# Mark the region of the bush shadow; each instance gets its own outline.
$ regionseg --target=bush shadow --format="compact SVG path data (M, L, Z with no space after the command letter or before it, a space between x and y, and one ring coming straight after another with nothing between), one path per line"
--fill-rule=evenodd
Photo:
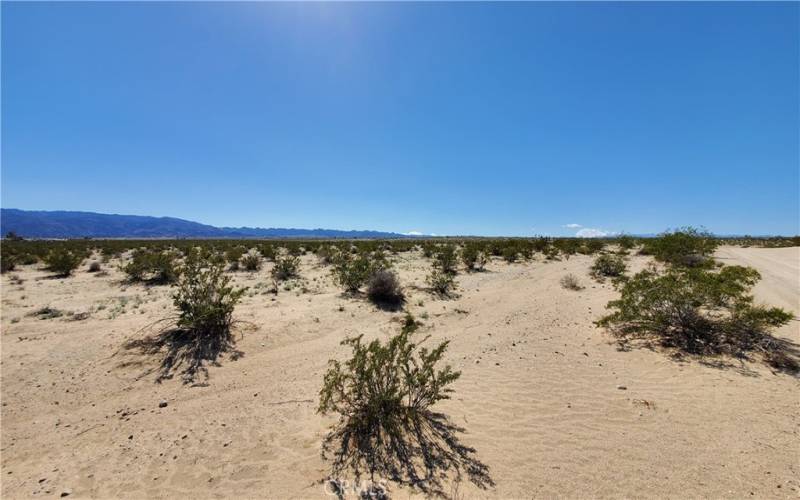
M156 383L173 378L176 374L180 375L186 384L194 383L199 376L205 381L209 378L207 365L220 366L218 359L229 353L232 361L242 357L244 353L236 349L233 335L229 333L222 335L199 335L194 331L186 329L170 328L145 337L127 341L123 346L126 350L133 350L143 355L158 356L162 357L158 367L148 371L145 375L157 370Z
M495 485L489 473L489 468L475 457L476 450L461 443L459 436L466 430L452 423L446 415L422 410L394 425L365 430L345 425L341 422L323 440L322 453L323 458L332 460L332 480L337 480L352 472L358 481L362 475L368 475L371 480L388 479L419 490L427 496L447 497L445 483L451 480L458 483L465 478L481 489L486 489Z

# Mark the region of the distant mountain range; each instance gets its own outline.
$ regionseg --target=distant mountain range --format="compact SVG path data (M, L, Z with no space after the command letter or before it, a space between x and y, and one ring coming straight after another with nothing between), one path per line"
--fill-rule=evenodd
M217 227L177 218L110 214L70 211L31 211L8 208L2 208L0 212L0 231L3 235L12 232L21 237L28 238L60 239L67 238L334 238L405 238L409 236L398 233L373 231L318 229L227 227Z

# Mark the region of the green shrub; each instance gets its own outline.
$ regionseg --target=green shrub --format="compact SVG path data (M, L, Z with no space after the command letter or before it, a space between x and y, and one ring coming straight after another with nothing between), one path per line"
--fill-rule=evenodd
M262 258L257 252L251 252L244 255L241 259L241 263L243 267L247 271L251 272L260 271L262 264Z
M617 278L623 276L626 270L626 265L624 259L617 255L604 254L597 257L591 267L591 275L599 279L607 277Z
M448 365L439 367L449 342L443 342L431 350L420 346L411 339L419 324L409 315L400 333L390 338L385 344L378 339L365 344L362 336L346 339L341 343L352 348L351 358L345 361L331 360L323 381L318 412L322 414L339 414L339 421L333 434L340 438L349 453L337 454L337 462L365 460L370 471L382 470L380 450L389 442L403 442L405 433L416 428L428 415L431 406L442 400L449 399L452 390L449 386L461 376Z
M0 273L4 273L9 272L14 270L16 266L17 261L16 255L7 252L3 252L0 256Z
M485 266L487 260L485 254L479 245L471 243L467 243L461 250L461 259L467 270L482 270Z
M719 243L710 233L690 227L686 227L670 232L665 233L656 238L646 240L641 252L646 255L652 255L658 260L673 265L687 267L713 267L713 259L711 258Z
M516 246L505 246L502 251L502 256L504 260L508 263L513 263L517 261L518 255L518 250Z
M376 270L376 266L368 255L360 254L356 256L352 256L348 254L344 254L337 258L334 266L332 272L335 282L343 288L347 293L355 293L365 283L372 273Z
M88 268L87 272L92 273L101 272L102 268L99 262L95 261L94 261L92 262L91 262Z
M759 352L766 361L776 367L794 370L798 368L796 353L789 349L786 343L769 335L769 330L785 324L793 318L792 314L780 309L754 305L749 291L761 277L755 269L738 266L725 266L719 272L702 269L689 269L671 268L660 274L652 269L639 272L621 286L621 298L608 303L612 313L601 319L597 324L608 327L623 341L637 339L654 340L665 346L689 353L713 355L726 354L744 358L748 352Z
M456 274L457 258L456 249L454 245L448 243L439 246L434 255L434 266L444 273L449 274Z
M275 281L283 281L298 277L300 261L298 257L290 255L286 255L284 256L276 257L273 269L271 271L271 275Z
M427 276L426 281L434 293L443 297L450 297L455 285L454 275L443 271L437 268L433 268L430 274Z
M173 302L179 313L177 327L191 332L200 343L212 338L217 339L230 335L233 310L246 289L234 289L230 284L231 278L223 274L223 268L215 264L210 264L195 254L190 254L182 267L176 290L173 296Z
M381 307L393 309L398 308L402 305L405 299L398 277L394 272L388 269L377 269L370 276L367 283L367 296L373 303Z
M178 277L178 271L175 264L176 258L175 253L168 251L159 251L144 249L137 249L133 254L130 262L122 268L123 272L127 275L130 281L137 282L147 282L153 284L165 284L174 282Z
M76 254L68 250L59 247L50 251L45 258L45 263L48 270L55 272L58 276L66 277L70 275L73 271L79 267L83 259L82 256Z

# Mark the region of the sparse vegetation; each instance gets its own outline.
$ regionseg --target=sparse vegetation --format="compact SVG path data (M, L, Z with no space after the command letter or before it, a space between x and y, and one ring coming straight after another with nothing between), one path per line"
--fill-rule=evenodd
M102 268L99 262L95 261L94 261L92 262L91 262L86 272L93 273L99 272L103 269Z

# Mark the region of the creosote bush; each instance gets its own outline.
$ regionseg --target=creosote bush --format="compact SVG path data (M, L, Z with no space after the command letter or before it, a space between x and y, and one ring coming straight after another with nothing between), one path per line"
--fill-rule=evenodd
M461 260L468 271L478 270L482 270L485 266L487 259L485 254L477 244L468 243L461 249Z
M290 255L283 256L280 256L275 258L274 266L271 271L272 278L277 281L285 281L297 277L299 273L299 269L300 261L298 257Z
M388 269L378 269L372 273L367 282L367 296L372 302L380 307L391 308L398 308L404 303L405 299L398 277L394 272Z
M597 257L591 267L591 274L595 277L601 279L606 277L617 278L623 276L626 270L626 265L624 259L620 256L616 255L604 254Z
M229 335L233 312L245 289L236 289L230 285L231 278L223 274L221 266L208 263L194 254L190 254L181 270L181 275L172 299L179 312L177 326L190 332L200 340L211 338L220 338Z
M369 255L361 254L353 256L350 254L341 254L336 260L332 272L335 282L343 288L347 293L355 293L363 286L374 271L380 268L380 265L372 260Z
M3 252L0 256L0 273L6 273L14 270L16 266L16 256L12 254L7 253Z
M568 274L561 278L560 282L563 288L577 291L583 288L580 283L579 279L573 274Z
M55 272L58 276L65 277L71 275L73 271L79 267L83 259L83 257L64 248L59 247L52 250L45 256L45 263L48 270Z
M448 365L439 367L448 345L447 340L430 350L413 341L413 335L419 324L408 314L401 331L384 343L377 339L365 344L362 336L346 339L341 344L351 347L351 358L345 361L331 360L323 381L318 412L324 414L338 414L340 419L334 433L342 442L343 449L359 451L371 473L380 467L376 462L382 458L375 451L392 442L403 440L406 432L428 416L430 407L442 400L449 399L452 390L449 386L461 376ZM344 461L351 459L351 452L339 455L338 459Z
M797 371L798 365L797 351L788 343L770 336L769 331L790 321L793 315L779 308L755 305L749 291L761 277L755 269L738 266L726 266L718 271L673 267L660 274L654 269L642 271L621 285L621 298L608 303L612 312L597 323L608 328L625 343L631 340L653 340L664 346L684 352L701 355L728 355L744 358L750 353L758 353L768 363L776 368Z
M658 260L671 265L687 267L712 267L714 263L712 255L720 242L710 234L705 231L690 227L685 227L671 232L667 232L656 238L646 240L641 252L647 255L652 255Z
M262 265L262 259L260 255L256 252L251 252L244 255L241 259L241 265L246 271L253 272L260 270Z
M221 353L233 350L234 341L231 329L234 323L233 312L246 289L232 287L230 277L224 273L224 262L217 260L208 260L200 251L190 251L183 264L173 297L173 302L178 314L165 320L169 325L154 335L129 341L124 346L129 349L137 349L147 354L163 354L158 381L169 378L180 368L185 383L192 382L199 371L207 376L205 362L216 363ZM234 351L233 357L240 355L239 351Z
M448 274L456 274L457 260L456 250L455 246L449 243L447 243L439 246L434 253L434 261L433 265L442 272Z
M175 261L176 257L174 253L170 251L159 251L144 249L137 249L133 254L130 262L122 268L131 282L147 282L151 284L166 284L175 282L178 277L178 272Z
M426 278L426 282L434 293L443 297L450 297L455 287L455 282L453 274L444 272L437 268L433 268L430 274Z

